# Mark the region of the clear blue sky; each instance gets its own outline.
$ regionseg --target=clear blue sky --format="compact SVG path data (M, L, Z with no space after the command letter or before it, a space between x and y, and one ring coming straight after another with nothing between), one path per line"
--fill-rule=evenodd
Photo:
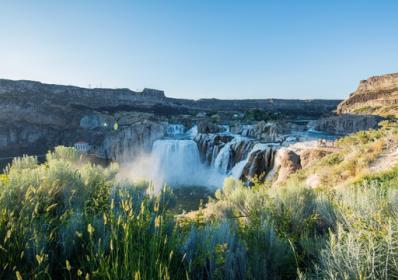
M70 84L81 86L128 87L135 90L147 87L163 89L168 96L191 98L209 97L226 98L344 98L356 88L360 79L373 75L398 71L398 1L351 1L347 0L335 1L265 1L166 0L118 1L82 0L55 1L33 0L25 1L11 0L0 0L0 78L28 79L51 83Z

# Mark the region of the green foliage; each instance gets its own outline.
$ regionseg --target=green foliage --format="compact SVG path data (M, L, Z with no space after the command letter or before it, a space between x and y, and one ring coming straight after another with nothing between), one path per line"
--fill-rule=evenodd
M46 157L47 161L56 160L63 160L72 163L77 163L78 161L82 159L81 153L77 150L71 147L70 147L59 146L55 148L53 152L49 152Z
M158 194L150 196L146 194L146 190L127 183L119 184L115 181L116 166L112 165L106 169L80 161L80 155L71 148L58 147L54 153L49 153L47 163L39 166L35 159L27 157L14 160L2 177L0 196L0 278L5 279L16 277L47 279L53 278L142 279L168 279L186 274L175 262L181 262L182 258L175 249L174 220L167 214L169 191L165 190Z
M188 264L188 269L192 279L245 279L247 272L247 261L246 248L237 235L237 231L235 226L223 221L221 223L213 224L209 224L202 228L192 227L182 248Z
M398 238L397 229L398 205L397 172L395 168L387 173L380 174L371 180L367 179L351 187L332 190L319 190L309 189L296 184L275 188L265 188L258 185L248 188L233 180L226 180L224 188L216 192L216 200L211 201L207 208L212 213L211 218L216 221L227 218L239 221L240 237L246 245L248 262L247 275L257 279L292 279L297 277L312 279L395 279L398 274Z
M116 179L119 167L115 163L105 168L88 163L72 148L58 147L48 155L46 164L38 164L35 157L25 157L14 160L0 177L0 279L9 279L224 279L396 279L398 275L398 167L387 171L362 177L347 187L310 189L296 177L283 186L273 187L256 182L251 188L229 177L204 207L195 213L185 214L183 223L177 223L181 215L176 216L174 194L167 187L155 195L149 183L134 184ZM322 159L319 164L342 172L362 164L361 159L341 153L335 153ZM343 150L350 143L363 143L356 147L359 152L377 150L376 146L385 135L392 135L391 129L380 138L373 130L367 134L358 134L342 141ZM315 165L317 172L324 170Z
M379 173L366 175L357 182L357 185L376 185L380 187L391 188L397 188L398 186L398 166L389 170Z
M338 227L336 231L330 233L326 247L321 252L317 268L317 273L321 279L396 279L398 276L398 268L397 264L398 260L398 214L398 189L394 189L386 188L375 185L353 187L345 191L339 190L336 195L337 206L342 214L338 220Z

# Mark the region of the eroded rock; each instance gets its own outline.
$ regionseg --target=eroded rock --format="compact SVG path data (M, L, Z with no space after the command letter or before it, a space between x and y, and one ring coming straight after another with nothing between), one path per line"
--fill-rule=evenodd
M279 166L278 176L276 181L275 184L278 184L286 180L292 174L298 170L302 168L301 163L300 156L293 151L288 149L281 149L278 153L278 158L277 160L280 167Z
M342 115L325 118L320 119L316 121L315 128L316 130L321 131L327 132L327 133L344 135L356 132L363 130L367 130L372 128L374 129L378 127L378 123L384 118L378 116L368 115L356 115L348 114L346 115Z

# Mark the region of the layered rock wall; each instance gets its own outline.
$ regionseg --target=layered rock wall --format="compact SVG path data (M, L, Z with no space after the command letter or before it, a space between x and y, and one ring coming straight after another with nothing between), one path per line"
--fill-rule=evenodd
M375 114L377 115L398 114L398 73L397 73L371 77L366 80L361 81L356 91L350 94L349 98L340 103L337 108L337 112L340 114L356 113L354 114Z
M357 115L347 114L343 115L325 118L320 119L316 121L315 126L315 130L322 131L333 134L338 134L342 135L357 132L363 130L367 130L372 128L374 129L378 127L378 123L384 118L378 116L368 115Z

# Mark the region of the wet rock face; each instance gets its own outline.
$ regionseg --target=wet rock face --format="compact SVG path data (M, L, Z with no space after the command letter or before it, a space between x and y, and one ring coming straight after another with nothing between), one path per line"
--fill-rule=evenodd
M354 113L361 114L379 114L383 112L396 114L398 111L397 107L398 103L398 72L393 74L390 74L379 76L370 77L369 79L361 81L356 91L350 94L349 98L340 103L337 108L338 114L350 114Z
M253 147L255 143L255 141L247 140L241 140L243 141L238 141L235 143L231 145L232 155L231 159L232 163L232 165L234 165L239 162L245 159L246 158Z
M247 163L243 169L242 178L248 178L246 179L257 177L264 175L267 175L268 173L273 167L275 159L276 150L271 147L269 149L256 151L251 154L249 158Z
M316 121L315 128L316 130L321 131L327 132L333 134L342 134L340 135L348 134L356 132L363 130L367 130L373 128L373 129L378 127L378 123L384 119L378 116L368 115L342 115L321 119Z
M231 141L233 137L229 135L204 134L199 134L195 137L194 141L197 143L201 159L201 161L207 164L207 165L211 165L214 161L217 155L220 151L221 149L226 143Z

